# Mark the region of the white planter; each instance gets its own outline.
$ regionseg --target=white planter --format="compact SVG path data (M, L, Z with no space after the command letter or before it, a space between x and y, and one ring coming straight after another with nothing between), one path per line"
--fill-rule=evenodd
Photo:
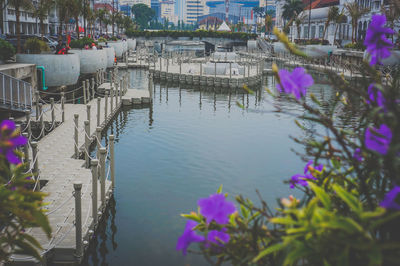
M398 50L392 50L391 53L390 57L386 58L382 60L382 65L385 66L389 66L400 65L400 51ZM366 59L369 55L365 50L364 53L363 58Z
M111 47L113 47L115 51L117 58L121 58L124 52L123 45L123 43L121 42L108 42L108 46Z
M107 67L107 54L106 50L102 49L103 50L87 50L73 49L69 52L79 55L81 68L80 72L83 74L91 74L96 73L97 70L101 69L105 70Z
M80 73L80 60L78 55L74 54L59 55L51 54L16 54L16 63L26 63L35 64L38 66L43 66L45 69L45 78L46 86L53 87L57 86L70 85L74 85L78 80Z
M124 53L128 51L128 42L126 41L122 41L123 47L123 49Z
M135 50L136 46L136 39L128 39L127 41L128 45L128 49L133 50Z
M103 47L103 50L105 50L107 54L107 68L113 67L114 63L115 53L115 51L113 47L107 47L109 48Z
M285 47L284 44L283 44L280 42L274 42L273 45L274 51L275 53L279 53L288 52Z

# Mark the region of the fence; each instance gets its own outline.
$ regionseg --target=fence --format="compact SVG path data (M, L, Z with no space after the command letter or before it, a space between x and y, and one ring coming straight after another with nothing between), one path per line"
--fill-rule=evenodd
M8 75L4 74L5 73L0 73L0 105L1 107L17 111L31 110L32 106L32 88L31 84Z

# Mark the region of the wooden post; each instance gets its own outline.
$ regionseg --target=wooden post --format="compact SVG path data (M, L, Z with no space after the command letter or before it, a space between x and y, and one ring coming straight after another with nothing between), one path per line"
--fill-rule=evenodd
M90 164L89 152L90 140L90 123L87 119L85 122L84 120L85 136L85 164L86 168L89 168Z
M118 84L115 88L115 108L118 109L118 92L119 94L118 89Z
M97 186L98 182L98 161L99 160L95 159L91 161L92 179L92 216L94 224L96 224L98 219L98 214L97 216L98 208L97 204L98 198L98 190Z
M74 148L75 154L74 152L75 159L78 159L79 157L78 140L78 122L79 116L78 114L74 114L74 121L75 125L74 132Z
M32 159L34 163L33 168L33 172L35 176L36 174L36 178L39 178L39 173L38 156L38 146L37 148L38 143L34 141L32 143L31 141L32 153ZM37 190L40 190L40 181L38 181Z
M100 158L100 154L101 142L100 144L101 140L101 136L102 128L100 127L96 127L96 144L97 148L96 157L99 158Z
M230 80L232 77L232 62L229 62L229 66Z
M31 111L27 110L25 111L26 117L26 118L28 138L29 139L32 134L31 127L30 118L31 120Z
M113 100L114 94L114 90L112 86L110 88L110 112L112 115L113 111L113 102L114 98Z
M36 113L36 121L40 120L39 119L39 114L40 116L39 111L39 91L35 91L35 97Z
M95 85L95 80L92 76L91 82L92 80L92 87L91 85L92 93L92 99L96 98L95 97L95 87L96 83Z
M106 148L102 147L101 149L100 147L100 168L101 166L100 173L100 179L101 189L100 187L101 195L101 201L103 206L105 206L105 188L106 170L105 160L106 154Z
M73 185L74 189L75 205L75 216L76 246L76 251L75 256L79 258L81 258L83 254L82 232L82 220L81 199L81 195L82 183L80 182L75 182Z
M44 130L44 122L43 115L44 117L43 112L43 107L42 103L39 103L40 120L40 127L42 131L42 129ZM44 133L44 131L42 132Z
M121 79L120 82L119 91L120 103L122 106L122 102L123 90L123 79Z
M87 103L86 96L87 98L86 93L86 82L84 81L82 81L83 95L84 99L84 103L85 105Z
M110 168L111 176L112 188L115 188L115 162L114 145L114 139L115 139L114 135L109 135L110 151Z
M182 57L180 57L179 60L179 73L182 74Z
M160 63L160 73L162 70L162 54L160 57L160 61L159 59Z
M91 99L90 90L90 83L89 79L86 79L86 85L87 95L86 93L87 97L87 101L88 103Z
M166 72L168 73L169 71L169 58L167 58Z
M29 150L28 141L24 146L23 148L24 152L24 162L29 164ZM25 133L22 133L22 137L23 136L29 140L29 134L27 132L23 132ZM28 167L29 169L29 166Z
M91 114L91 106L92 105L88 104L86 106L87 113L88 129L88 134L90 137L91 127L90 129Z
M62 115L61 121L64 122L65 122L65 93L63 92L61 92L61 117Z
M105 108L104 119L105 123L107 122L108 114L108 93L110 92L106 91L105 92L105 105L104 110Z
M100 109L101 99L99 96L97 99L97 127L100 126Z
M216 78L217 69L216 65L216 63L214 60L214 78Z
M54 125L55 121L55 109L54 102L54 98L50 98L51 108L51 113L52 125Z
M202 77L202 62L200 62L200 77Z

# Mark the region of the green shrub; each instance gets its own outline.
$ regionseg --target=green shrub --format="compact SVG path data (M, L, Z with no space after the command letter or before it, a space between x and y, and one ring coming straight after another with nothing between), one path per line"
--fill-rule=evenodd
M365 49L365 45L364 47L363 43L359 42L355 43L349 43L344 46L346 48L359 50L364 51Z
M255 39L257 36L256 34L252 34L240 32L228 32L208 31L204 30L188 31L169 31L165 30L155 31L142 31L128 30L124 33L129 37L143 37L147 38L156 37L169 37L176 38L180 37L199 38L211 37L216 38L221 38L238 39L244 41L251 39Z
M107 42L107 39L102 37L101 36L98 40L98 42Z
M26 53L33 54L40 54L41 52L50 51L50 49L46 42L43 41L37 38L29 38L25 43L24 48Z
M113 36L109 39L112 41L116 41L119 39L115 36Z
M94 42L97 47L97 42L96 42L91 38L87 37L83 37L83 38L76 40L71 41L70 46L72 48L74 48L83 49L87 44L90 48Z
M8 42L4 40L0 39L0 60L7 60L11 58L15 55L16 51L14 47Z

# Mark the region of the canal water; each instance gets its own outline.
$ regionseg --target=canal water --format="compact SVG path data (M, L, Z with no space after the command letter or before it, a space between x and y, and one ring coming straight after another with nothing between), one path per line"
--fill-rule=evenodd
M154 84L153 106L149 109L129 109L121 112L108 130L107 135L112 133L116 135L116 180L115 199L108 211L106 220L93 240L84 265L207 265L201 255L189 254L185 257L175 250L176 241L184 228L186 220L179 215L197 209L197 200L216 192L219 186L223 183L223 191L229 193L229 199L233 200L234 196L240 194L258 202L254 191L258 189L266 201L276 207L276 198L287 197L291 194L301 196L283 182L303 169L304 163L291 149L303 152L303 147L294 143L290 136L308 138L294 123L294 116L275 111L277 106L297 115L303 113L302 109L283 98L272 99L265 91L254 95L215 92L211 90L203 91L189 87L180 88L176 85ZM147 71L142 70L131 70L131 87L141 89L148 89ZM320 98L329 98L336 94L327 85L314 85L311 90ZM272 77L268 77L264 85L273 88ZM315 127L315 125L302 121L306 127ZM243 104L245 109L241 109L236 102Z

